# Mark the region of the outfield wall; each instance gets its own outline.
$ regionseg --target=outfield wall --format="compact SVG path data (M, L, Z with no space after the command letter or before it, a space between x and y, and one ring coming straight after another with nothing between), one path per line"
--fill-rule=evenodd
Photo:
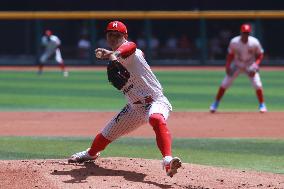
M284 30L284 11L280 10L240 11L200 11L195 11L4 11L0 12L0 24L1 28L0 33L1 44L0 49L0 65L28 65L35 64L42 51L41 46L41 37L46 29L50 29L62 40L61 51L66 64L91 65L97 65L93 52L96 47L105 47L104 37L105 38L104 28L111 19L117 19L122 21L127 25L129 33L129 39L137 44L139 48L143 50L147 58L151 64L160 65L223 65L227 52L227 47L231 38L239 34L240 24L249 22L252 26L252 35L257 37L263 46L265 51L265 58L264 64L271 65L283 65L284 56L281 43ZM83 38L86 38L90 43L90 47L82 52L77 43ZM174 46L171 40L174 41Z
M225 64L225 60L207 60L205 64L201 64L199 60L194 60L188 59L190 60L169 59L157 59L155 60L149 61L150 66L151 65L160 66L224 66ZM34 57L22 58L15 58L11 57L9 58L0 58L0 66L32 66L37 65L36 60ZM94 60L91 63L89 60L71 59L66 59L65 62L66 65L79 66L95 66L106 65L108 61ZM264 60L261 65L270 66L283 66L284 68L284 60ZM54 61L50 60L46 63L47 66L52 65L56 65L58 64Z

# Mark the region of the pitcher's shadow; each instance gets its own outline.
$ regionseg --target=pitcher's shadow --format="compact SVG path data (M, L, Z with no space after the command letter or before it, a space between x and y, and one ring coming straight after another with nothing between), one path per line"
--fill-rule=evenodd
M109 169L101 167L97 165L93 162L87 162L89 163L85 163L82 165L76 165L82 167L78 169L76 169L59 171L55 171L50 174L55 175L69 175L73 178L62 182L69 183L82 183L87 182L86 179L90 176L123 176L125 180L131 181L134 182L139 182L143 183L152 184L161 188L172 188L172 186L171 185L161 184L158 183L153 181L145 181L144 179L146 176L146 174L140 173L134 172L136 171L117 170Z

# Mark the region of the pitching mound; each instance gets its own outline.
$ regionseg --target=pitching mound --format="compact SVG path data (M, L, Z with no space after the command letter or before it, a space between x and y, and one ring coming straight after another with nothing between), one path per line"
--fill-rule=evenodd
M172 178L166 176L164 171L161 166L161 162L157 160L152 160L129 158L100 158L94 163L86 163L81 165L77 164L67 164L67 160L29 160L7 161L0 161L0 172L1 188L9 189L10 188L19 188L23 189L34 188L48 188L53 189L64 188L73 189L98 188L102 189L117 188L149 189L150 188L182 188L193 189L218 188L222 189L227 188L271 188L276 189L284 188L284 175L280 175L268 173L251 172L245 171L211 167L188 164L183 164L176 175Z

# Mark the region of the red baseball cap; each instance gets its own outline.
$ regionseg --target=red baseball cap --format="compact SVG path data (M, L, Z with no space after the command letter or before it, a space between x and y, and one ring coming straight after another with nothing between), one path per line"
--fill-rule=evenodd
M113 21L111 22L107 25L106 32L111 31L117 31L124 34L127 34L127 29L125 25L126 24L121 23L123 22L117 21Z
M52 35L52 31L50 30L46 30L45 33L46 36L51 36Z
M247 24L242 24L241 27L241 32L244 33L250 33L251 31L251 25Z

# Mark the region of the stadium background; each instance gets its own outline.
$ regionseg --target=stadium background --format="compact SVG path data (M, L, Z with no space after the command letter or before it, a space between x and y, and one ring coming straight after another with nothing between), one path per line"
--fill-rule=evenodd
M142 1L110 0L106 2L81 0L38 1L34 0L11 0L0 2L0 121L0 169L1 187L6 188L52 188L45 184L52 179L64 188L90 188L91 182L95 187L100 181L113 186L121 186L127 184L128 188L144 188L137 185L141 184L148 188L177 188L213 188L213 182L221 188L284 188L283 178L284 168L283 96L284 92L282 77L284 73L282 46L284 2L278 1L269 2L247 1L206 1L202 0L184 1ZM161 175L160 155L155 143L154 134L148 126L141 128L109 146L103 153L94 176L93 167L86 168L49 162L50 158L60 162L65 160L72 154L88 147L93 137L103 126L125 103L124 96L108 84L104 67L96 67L102 64L90 54L104 36L103 31L107 22L118 17L127 24L131 38L135 41L143 34L147 45L154 36L159 39L160 46L152 51L146 44L145 51L150 64L168 65L186 65L181 67L151 67L163 85L165 94L173 105L174 109L169 120L169 126L173 135L173 150L183 161L185 168L180 170L176 178L169 180ZM257 101L248 80L245 76L240 76L226 96L217 114L209 114L208 108L224 75L224 60L228 43L228 36L238 35L240 25L243 21L251 23L254 30L253 34L259 38L265 49L265 65L279 65L272 67L262 66L261 73L265 90L265 97L269 112L264 114L257 113ZM43 31L48 28L61 38L63 54L70 76L64 78L57 68L45 69L41 77L37 73L36 60L40 52L39 41ZM179 39L184 35L189 39L191 46L168 49L164 47L171 35ZM80 57L77 44L83 33L92 44L85 57ZM156 159L154 168L149 164L138 165L125 160L132 158ZM239 169L236 176L225 171L217 175L216 167ZM148 11L171 11L166 14L151 12L152 16L159 14L158 18L150 18ZM103 163L106 157L120 171ZM198 170L197 165L210 166L211 173L202 167ZM66 18L78 13L85 13L79 18ZM111 157L125 157L119 164ZM127 166L133 164L133 169L121 167L123 161ZM128 18L120 11L131 11ZM203 67L191 67L190 65L206 65ZM106 11L103 17L98 18L102 11ZM253 178L247 176L247 172L253 174ZM232 182L236 178L246 179ZM250 170L258 171L256 176ZM51 60L49 65L57 65ZM121 178L120 182L116 182L115 178ZM207 67L211 65L217 65L220 67ZM40 175L46 175L45 180Z
M137 42L140 40L145 43L145 47L140 47L145 51L150 64L155 65L223 65L228 44L231 37L239 34L239 26L245 22L251 23L253 27L253 35L259 38L265 50L265 54L264 65L283 65L283 51L281 47L281 37L284 32L283 12L280 10L284 8L284 3L278 2L271 4L263 2L251 1L247 2L241 1L236 2L218 1L217 5L206 1L195 1L175 3L157 1L153 2L109 1L107 4L95 1L70 1L62 0L58 1L40 2L34 0L18 1L13 0L9 1L1 2L0 39L2 44L0 47L0 65L35 65L40 52L40 39L45 29L51 29L62 41L62 48L63 56L67 65L98 65L91 52L97 47L101 46L104 35L104 29L107 22L118 17L127 24L131 40ZM169 11L176 16L151 16L143 18L143 14L135 18L126 16L120 17L119 13L111 13L107 16L98 18L95 13L101 14L101 11L129 11L128 14L137 14L137 11ZM63 17L44 18L35 16L27 18L21 16L15 16L14 12L8 11L24 11L21 13L43 13L39 11L54 11L49 13L66 13L67 16ZM216 17L188 16L179 18L178 14L182 11L188 14L197 14L207 10L214 11L216 15L222 10L225 15ZM91 46L86 54L82 55L78 47L78 42L83 37L90 41ZM94 11L93 16L70 18L67 14L75 11ZM168 47L167 42L171 38L177 41L176 46ZM241 16L235 15L227 18L226 14L233 14L237 10L242 10ZM155 37L158 42L157 46L150 47L151 42ZM270 16L265 15L264 10L270 10ZM249 16L253 9L256 15Z

